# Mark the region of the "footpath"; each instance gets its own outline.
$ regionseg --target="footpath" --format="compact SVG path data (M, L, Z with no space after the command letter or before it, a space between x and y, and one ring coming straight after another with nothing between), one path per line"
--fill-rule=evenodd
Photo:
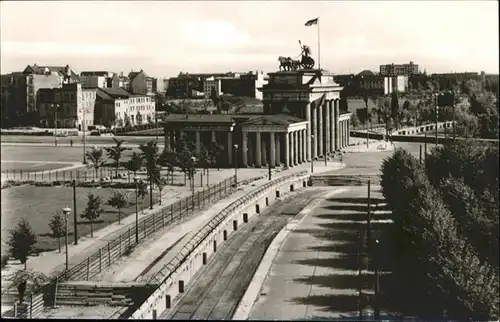
M79 237L78 245L68 244L69 262L69 268L78 264L94 253L121 234L135 227L135 212L126 217L122 218L121 225L116 222L94 232L94 237L86 236ZM36 256L29 256L27 263L27 267L44 274L49 277L63 271L65 267L65 251L60 252L56 251L44 252ZM139 220L162 208L168 208L172 204L192 194L188 189L169 189L165 188L162 194L162 205L157 204L153 206L153 210L147 209L139 213ZM16 261L9 263L2 269L2 289L9 284L8 278L18 270L22 270L25 267ZM242 171L238 173L238 180L242 181L254 177L259 177L259 171ZM172 194L172 190L177 191L173 198ZM261 170L260 174L261 176L264 170Z

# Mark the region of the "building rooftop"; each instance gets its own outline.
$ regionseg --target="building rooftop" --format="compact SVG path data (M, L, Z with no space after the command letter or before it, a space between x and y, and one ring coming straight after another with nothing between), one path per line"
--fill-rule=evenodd
M39 66L36 64L32 65L28 65L23 72L23 74L36 74L43 75L46 71L47 70L50 72L56 72L61 76L65 76L65 72L66 68L69 68L69 66ZM74 80L79 81L79 77L71 68L71 79Z
M293 116L284 114L274 115L268 115L260 114L252 115L230 114L188 114L187 116L184 114L170 114L163 118L164 123L235 123L239 123L243 122L247 124L255 124L281 124L286 125L305 121L301 119Z

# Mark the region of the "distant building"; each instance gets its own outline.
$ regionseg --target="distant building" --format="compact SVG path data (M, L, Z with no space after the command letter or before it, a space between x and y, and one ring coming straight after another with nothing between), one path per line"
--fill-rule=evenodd
M39 90L37 95L38 107L40 115L40 126L53 128L56 123L58 128L77 128L80 130L85 129L94 124L94 118L96 95L97 89L82 89L81 83L71 83L69 84L63 84L62 88L44 89Z
M155 91L155 83L154 78L150 77L141 69L139 72L130 72L128 76L130 84L129 87L129 92L139 95L152 95Z
M114 74L114 75L111 80L111 88L121 88L127 90L131 89L130 88L130 82L129 78L123 75L123 72L120 72L120 74Z
M23 72L18 72L5 75L2 75L0 92L2 107L2 124L8 123L8 126L25 125L31 125L35 126L39 124L40 120L37 101L37 94L40 89L45 89L60 88L63 83L75 83L79 82L79 78L68 65L64 66L39 66L35 64L26 66Z
M80 81L82 85L82 88L105 88L112 87L112 81L114 74L113 72L101 71L85 71L80 73Z
M359 81L359 86L362 92L366 92L370 94L388 95L394 92L402 93L407 91L408 87L408 76L389 76L377 75L371 71L365 70L355 76Z
M218 78L212 77L208 77L210 78L205 79L203 86L204 86L203 90L205 98L210 98L213 90L217 96L221 96L221 80Z
M266 79L264 75L263 71L259 71L253 72L251 71L247 73L240 73L229 76L221 77L217 77L214 79L219 79L221 83L220 87L222 94L229 94L235 96L240 96L256 98L262 100L263 96L261 91L257 90L267 83Z
M419 69L418 64L414 64L414 62L410 60L409 64L393 64L395 63L390 64L380 65L380 70L379 68L380 75L385 76L396 76L403 75L407 76L419 73Z
M127 125L134 125L154 122L155 108L155 101L153 97L146 95L133 95L122 89L98 89L97 96L97 101L96 124L103 125L109 127L113 125L121 127Z

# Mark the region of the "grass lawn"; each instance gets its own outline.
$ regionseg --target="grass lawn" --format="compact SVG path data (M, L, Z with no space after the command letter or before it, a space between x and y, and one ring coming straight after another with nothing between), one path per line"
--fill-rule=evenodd
M2 208L1 221L2 255L5 251L5 243L9 236L8 231L16 226L19 219L24 218L30 223L33 230L37 236L38 241L35 247L40 251L48 251L57 249L58 244L57 239L50 236L50 229L48 225L54 213L61 211L62 208L67 207L73 208L73 195L71 187L51 187L19 186L2 190L1 199ZM94 190L103 198L103 212L98 220L94 224L94 232L102 228L113 222L118 221L118 214L117 210L106 204L109 197L112 193L112 189L103 188ZM86 188L77 188L77 210L78 232L81 237L90 233L90 224L80 218L80 214L84 211L87 199L87 193L92 189ZM135 213L135 195L132 189L129 196L132 205L122 210L122 218L129 214ZM70 231L69 236L70 242L74 242L73 229L73 214L71 214L68 225ZM149 207L149 195L144 200L144 208ZM153 201L157 202L157 194L153 190ZM141 209L141 202L139 199L139 209Z
M24 162L2 162L1 165L2 172L9 171L32 171L40 171L53 170L71 166L71 164L67 163L44 163L32 162L28 163Z

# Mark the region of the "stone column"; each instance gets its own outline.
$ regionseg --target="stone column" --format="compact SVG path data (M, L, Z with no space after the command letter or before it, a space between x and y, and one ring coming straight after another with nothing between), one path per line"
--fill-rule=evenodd
M305 148L306 154L306 158L309 162L310 161L312 156L312 145L311 138L312 130L311 109L311 103L306 104L306 115L307 125L305 138L306 150Z
M260 132L255 132L256 141L255 144L255 167L261 167L262 163L261 164L262 159L261 154L261 136Z
M216 142L216 133L215 131L211 131L211 143L214 142Z
M247 152L248 148L247 143L248 137L248 133L244 131L243 133L242 131L242 145L241 150L242 148L242 165L243 167L247 167L248 165L248 157Z
M347 120L347 146L349 146L350 142L350 120Z
M318 156L322 156L324 154L323 135L323 109L324 111L323 105L322 105L318 107Z
M335 132L336 126L335 121L334 110L335 112L334 105L334 100L330 100L329 103L330 109L329 107L330 119L330 151L333 152L335 151Z
M231 165L233 164L233 156L234 150L232 142L232 132L228 132L227 142L228 150L228 164Z
M313 136L313 138L311 138L312 148L312 159L316 159L318 155L318 149L317 144L318 140L317 129L317 107L315 106L313 107L312 108L312 114L311 112L312 118L312 129L311 133Z
M329 155L331 151L330 136L331 131L330 124L331 126L330 117L330 106L329 101L326 101L325 104L325 143L324 141L326 154Z
M270 138L270 148L268 152L269 153L270 165L270 166L274 168L276 166L276 162L275 158L276 154L275 149L276 151L275 144L275 136L274 132L270 132L269 134Z
M303 146L302 152L302 156L303 162L306 162L307 160L307 154L306 156L307 146L306 144L307 140L307 130L303 130L301 131L302 137L302 148Z
M300 164L303 162L302 157L302 143L301 130L297 130L299 131L296 131L297 145L297 163Z
M346 134L345 136L346 132L345 120L343 121L342 122L342 148L345 148L345 144L346 138L345 140Z
M335 100L334 102L334 106L335 126L335 150L340 150L340 131L339 112L339 100Z
M293 153L293 163L294 165L298 165L299 164L298 149L298 135L297 131L294 131L293 134L293 148L294 146Z
M285 133L284 135L285 139L284 145L285 143L285 165L286 167L290 167L290 144L289 133Z
M282 133L277 133L275 136L275 143L276 147L275 150L275 154L276 166L279 166L281 163L281 141Z
M196 138L195 136L195 152L198 154L202 153L201 152L201 146L200 137L200 133L201 132L197 131L195 133Z

